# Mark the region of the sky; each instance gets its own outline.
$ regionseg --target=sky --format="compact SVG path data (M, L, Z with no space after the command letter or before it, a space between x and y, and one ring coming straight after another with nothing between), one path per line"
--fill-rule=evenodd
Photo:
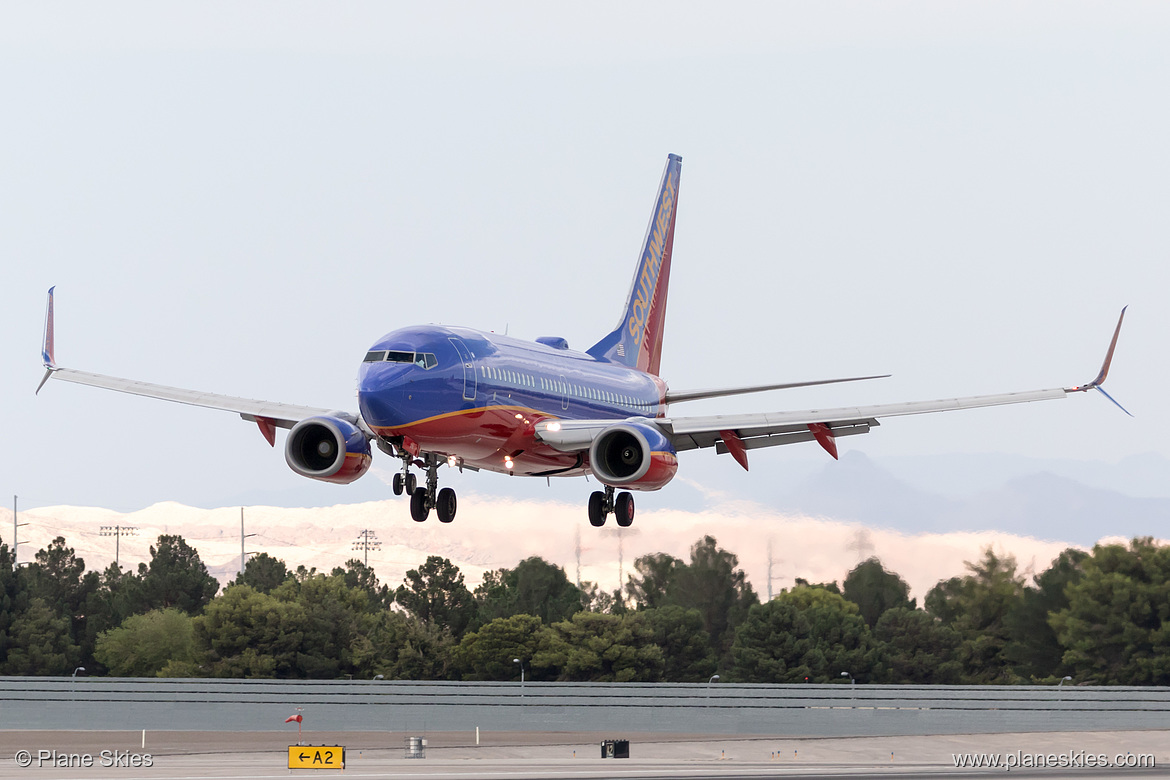
M875 458L974 453L1111 462L1149 453L1170 457L1170 425L1156 413L1167 377L1170 138L1170 7L1157 3L1010 2L628 3L49 3L0 5L0 393L7 444L0 452L0 487L30 506L80 505L132 510L169 500L209 508L264 494L326 504L386 497L387 458L356 486L303 485L253 426L231 415L52 382L35 397L46 289L57 285L56 357L63 366L183 387L323 407L354 409L357 366L369 345L394 328L432 321L526 336L559 335L584 349L611 329L620 311L667 152L684 156L662 372L674 389L890 373L890 380L687 404L682 413L815 408L1077 385L1095 376L1121 306L1129 306L1108 389L1134 416L1131 420L1099 397L886 421L876 432L840 442ZM673 490L751 491L729 458L688 452ZM821 455L810 445L753 452L751 479L767 480ZM462 475L450 483L488 495L549 496L543 482L521 487L495 475ZM575 479L554 495L584 504L590 487ZM670 505L648 494L639 508Z

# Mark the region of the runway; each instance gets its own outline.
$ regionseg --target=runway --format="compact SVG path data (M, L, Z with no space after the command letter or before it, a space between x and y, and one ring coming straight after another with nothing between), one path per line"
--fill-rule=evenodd
M141 732L73 731L69 732L7 731L0 734L0 778L35 778L39 780L85 780L89 778L142 778L146 780L260 780L303 776L461 780L508 778L562 780L612 778L668 779L788 777L893 778L925 778L961 775L1027 777L1035 776L1084 778L1164 775L1164 768L981 769L955 767L955 754L1034 755L1151 755L1158 767L1170 767L1170 736L1161 731L1097 732L830 738L574 732L496 733L481 731L478 747L471 732L439 732L427 734L426 758L405 758L405 734L373 732L306 732L301 741L307 745L345 745L345 770L288 770L287 747L296 743L296 733L147 731L144 748ZM64 761L90 755L93 766L53 766L50 760L20 768L15 755L24 749L35 757L46 751ZM601 759L600 740L617 736L631 740L631 759ZM103 751L125 761L128 755L150 756L150 766L101 766Z

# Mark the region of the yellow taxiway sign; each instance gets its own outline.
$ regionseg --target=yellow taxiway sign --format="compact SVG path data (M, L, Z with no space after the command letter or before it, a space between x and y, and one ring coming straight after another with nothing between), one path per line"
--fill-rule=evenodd
M345 746L288 746L288 769L344 769Z

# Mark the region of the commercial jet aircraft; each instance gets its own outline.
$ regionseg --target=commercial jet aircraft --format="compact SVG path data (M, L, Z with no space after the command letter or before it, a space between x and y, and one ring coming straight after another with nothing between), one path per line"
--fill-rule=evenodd
M276 428L290 429L285 441L285 461L299 475L334 483L349 483L361 477L371 466L371 444L402 463L391 484L395 495L409 494L412 519L422 523L434 509L441 523L454 520L457 504L454 489L438 487L440 466L536 477L593 475L603 486L588 499L588 521L602 527L612 512L618 526L630 526L635 514L632 490L658 490L670 482L678 469L678 452L712 446L747 469L749 450L814 440L835 459L837 438L870 432L880 418L1063 398L1072 393L1103 389L1124 315L1123 309L1099 375L1086 385L1037 391L835 409L706 416L675 416L669 407L687 401L772 390L879 378L861 377L714 389L672 390L659 375L682 159L670 154L659 186L632 285L616 327L584 352L572 350L563 337L541 337L532 342L468 328L429 325L404 328L385 335L369 348L360 367L356 411L342 411L244 399L115 378L57 366L54 356L53 289L49 289L42 357L46 372L38 391L49 378L232 412L256 423L270 445L275 446ZM420 485L413 469L419 470L426 481Z

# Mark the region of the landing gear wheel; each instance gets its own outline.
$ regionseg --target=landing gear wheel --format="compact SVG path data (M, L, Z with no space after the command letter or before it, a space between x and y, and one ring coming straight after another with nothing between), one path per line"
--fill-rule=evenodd
M588 503L588 515L590 524L594 527L601 527L605 524L607 513L605 510L605 496L603 492L599 491L595 491L590 495Z
M634 518L635 510L634 500L632 494L628 492L623 492L618 494L614 506L615 520L620 527L629 527L632 523Z
M430 507L427 500L427 492L425 488L417 488L411 494L411 514L413 519L417 522L424 522L428 518L430 511Z
M448 487L439 491L436 501L436 509L439 521L443 523L448 523L452 522L455 516L457 507L457 500L455 490Z
M394 473L392 481L392 490L394 495L398 496L402 495L404 489L403 476L401 473Z
M407 473L404 479L404 486L406 493L407 493L413 496L416 492L417 488L417 479L415 475L411 473Z

